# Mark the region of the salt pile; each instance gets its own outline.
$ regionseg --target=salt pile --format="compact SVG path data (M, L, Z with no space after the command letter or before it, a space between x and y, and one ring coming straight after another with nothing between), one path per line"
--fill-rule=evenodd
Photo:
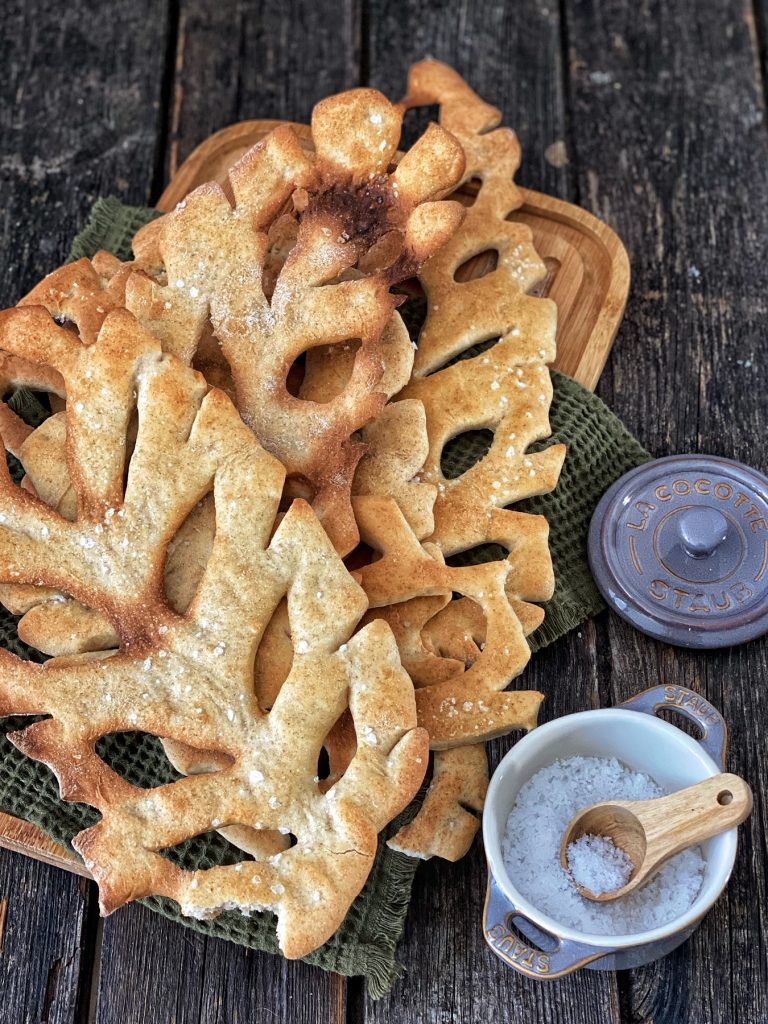
M570 873L575 882L597 895L618 890L628 882L633 869L632 861L623 849L618 848L609 837L586 834L569 844L566 852Z
M520 791L508 819L501 849L505 865L512 883L535 907L559 923L589 934L613 935L630 934L657 928L682 915L692 904L700 891L706 864L699 848L685 850L668 861L651 881L628 895L611 902L595 903L580 896L571 877L560 865L560 844L567 825L578 810L600 801L649 799L665 795L665 791L649 776L629 769L614 758L574 757L557 761L536 773Z

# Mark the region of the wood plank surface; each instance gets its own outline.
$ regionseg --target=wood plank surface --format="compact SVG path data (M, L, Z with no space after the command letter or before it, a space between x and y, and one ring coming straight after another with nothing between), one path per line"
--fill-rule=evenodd
M306 119L316 98L360 82L400 95L409 63L428 53L452 62L484 96L502 108L524 144L520 183L580 203L609 222L629 244L634 280L626 320L599 391L654 454L696 450L735 456L765 471L768 304L764 252L768 229L768 137L765 131L765 1L757 18L745 0L698 4L691 0L580 0L434 4L315 0L272 5L226 0L184 0L179 4L118 0L110 5L8 0L0 49L5 79L0 106L3 252L0 297L8 305L64 256L94 197L111 192L136 203L157 198L165 172L213 130L248 116ZM0 855L0 1024L35 1022L124 1024L362 1021L404 1023L498 1019L523 1024L576 1024L764 1024L768 1019L766 798L767 646L764 640L730 651L701 654L676 650L647 639L613 616L604 615L537 656L524 679L549 695L544 718L620 700L660 679L696 688L722 709L732 728L729 768L747 777L757 800L728 892L688 944L663 961L619 976L587 971L553 984L533 984L505 969L486 949L479 929L485 871L479 842L459 865L432 863L420 870L400 958L408 972L389 998L371 1003L357 982L347 986L321 972L196 935L137 906L124 909L97 929L93 898L84 882L10 853ZM510 743L492 744L493 765Z
M310 0L288 0L278 5L262 2L244 4L239 0L181 0L167 166L167 179L196 146L215 131L238 121L253 118L278 118L307 122L314 104L326 95L360 84L360 5L352 0L324 4Z
M765 240L768 235L768 140L751 5L735 0L714 4L646 2L636 4L597 1L566 4L572 157L580 203L612 222L629 247L634 281L623 327L598 391L654 454L697 451L735 457L766 472L768 465L765 446L768 337ZM614 616L598 625L605 663L599 677L601 702L610 704L660 680L686 685L705 694L723 712L732 732L728 768L746 777L755 788L755 812L741 831L742 850L728 891L689 942L663 961L619 977L623 1020L661 1024L768 1021L768 964L766 960L765 722L768 711L764 685L768 648L764 639L731 651L696 653L676 650L646 638Z
M80 878L21 855L3 851L0 861L0 1020L5 1024L65 1024L86 1019L89 1002L97 916L95 889Z
M100 977L93 1023L98 1024L242 1024L290 1021L344 1024L344 987L338 978L301 962L292 963L224 941L205 937L134 904L104 921Z
M98 195L115 194L131 203L147 202L153 189L160 155L167 4L156 0L137 0L114 7L75 0L63 5L47 0L8 0L3 7L0 62L3 71L0 113L0 309L12 304L46 273L65 260L72 240ZM0 1023L5 1024L65 1024L87 1020L91 988L95 981L98 935L95 890L83 880L5 851L0 859L0 909L5 925L0 952Z
M167 7L165 1L137 0L113 6L75 0L63 5L50 0L8 0L3 6L3 29L0 39L3 101L0 105L0 178L2 182L0 242L4 256L0 270L0 298L4 307L14 302L37 281L66 258L74 234L81 228L96 197L112 193L131 203L147 202L154 185L162 119L162 93Z
M92 879L91 874L80 859L72 852L52 839L40 828L28 821L0 812L0 831L2 835L2 847L48 864L79 875L87 879Z

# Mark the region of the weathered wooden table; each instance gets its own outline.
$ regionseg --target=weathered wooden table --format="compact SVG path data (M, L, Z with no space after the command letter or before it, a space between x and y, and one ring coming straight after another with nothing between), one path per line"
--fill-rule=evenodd
M365 82L399 95L409 63L429 53L453 63L483 96L502 107L524 146L520 183L579 203L607 220L627 242L635 275L626 318L598 391L654 454L697 451L733 456L768 471L765 439L768 426L768 137L765 118L767 0L527 0L424 3L370 0L284 0L280 5L233 0L4 1L0 46L1 96L2 245L0 301L8 306L62 258L95 197L111 192L132 203L152 202L179 161L212 130L247 117L307 118L314 101L330 92ZM408 972L387 1000L369 1002L360 984L191 933L134 905L100 922L94 887L78 878L7 853L0 854L0 1022L119 1024L247 1024L264 1021L434 1022L498 1020L520 1022L634 1024L763 1024L768 1021L768 853L765 840L768 641L708 655L683 652L649 640L613 616L603 615L533 659L528 680L548 695L544 718L618 701L659 680L692 686L722 709L732 728L730 768L752 781L756 801L729 889L690 942L662 962L620 975L584 971L561 982L533 984L509 972L486 950L479 925L485 880L481 844L458 866L434 862L421 869L400 957ZM507 745L494 744L494 762Z

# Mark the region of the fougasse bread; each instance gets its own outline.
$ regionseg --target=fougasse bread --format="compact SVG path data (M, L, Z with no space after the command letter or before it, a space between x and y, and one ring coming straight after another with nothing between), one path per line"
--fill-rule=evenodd
M207 185L136 236L136 262L124 265L105 254L62 268L39 285L22 305L41 305L90 347L109 312L126 307L169 353L204 370L209 382L225 387L262 443L279 457L289 475L285 498L306 493L338 551L346 554L361 536L377 560L357 568L371 607L361 626L383 619L391 628L415 686L418 715L435 751L432 785L422 811L391 843L414 856L458 858L472 840L487 783L487 764L480 740L535 725L541 693L504 690L530 659L526 637L540 622L554 584L545 519L511 510L507 505L553 488L564 456L562 444L529 455L528 446L548 436L551 387L546 365L554 356L555 306L528 294L545 273L526 228L505 219L521 202L513 179L520 148L508 129L494 129L501 117L445 65L426 60L412 69L407 100L395 106L370 89L323 100L313 115L314 154L304 151L287 125L275 130L231 169L228 186ZM27 471L25 486L70 519L76 517L77 493L67 467L70 392L57 368L41 356L32 326L21 341L15 321L16 343L0 356L0 374L10 381L30 384L67 398L67 413L59 412L32 433L2 406L0 428ZM22 639L59 657L117 648L121 636L107 615L54 588L2 585L0 600L19 614ZM169 542L162 583L163 600L180 616L190 609L215 547L216 511L211 494L198 503ZM295 640L285 600L273 610L256 653L252 685L262 711L276 705L291 670ZM494 432L486 457L455 479L442 474L442 449L453 436L480 427ZM428 298L427 315L415 352L396 309L391 284L418 272ZM405 108L439 102L440 118L394 169L391 164ZM226 766L226 753L165 736L166 752L181 772L220 771ZM342 777L356 754L356 726L347 713L324 736L335 780ZM278 829L217 825L237 845L262 858L288 846ZM503 544L509 557L480 566L445 565L445 559L488 541ZM489 249L497 251L496 269L471 282L456 274L466 261ZM443 198L470 177L482 182L462 224L457 204ZM291 365L305 353L304 381L290 388ZM126 444L134 445L135 424L127 423ZM485 350L467 359L465 351L480 342Z
M70 520L12 481L5 466L0 467L0 580L30 586L55 588L108 619L120 641L115 652L52 659L40 666L0 651L0 714L50 716L10 735L17 748L48 765L57 776L63 798L91 804L103 817L73 841L99 884L101 911L108 913L128 901L152 894L173 897L187 916L208 917L225 908L274 911L281 950L288 957L303 956L331 936L365 882L375 855L378 831L414 796L426 768L429 737L417 726L414 693L389 627L377 621L352 635L368 604L363 591L347 571L314 513L304 501L296 500L274 529L286 469L258 443L228 398L171 354L124 309L107 314L92 345L85 345L41 307L23 307L0 314L0 341L6 350L29 352L26 335L33 334L38 359L58 372L67 390L66 448L78 513ZM139 789L117 773L96 753L96 742L107 733L135 729L226 755L226 766L154 789ZM163 569L169 543L186 517L212 491L215 502L215 539L201 579L185 613L174 612L163 596ZM245 826L293 837L295 844L264 859L191 872L183 869L162 854L185 839L221 826ZM294 651L291 669L268 713L260 707L253 687L253 658L267 624L285 598ZM323 792L316 777L319 751L328 732L347 711L359 741L339 781ZM134 414L138 420L134 448L127 454L126 437Z

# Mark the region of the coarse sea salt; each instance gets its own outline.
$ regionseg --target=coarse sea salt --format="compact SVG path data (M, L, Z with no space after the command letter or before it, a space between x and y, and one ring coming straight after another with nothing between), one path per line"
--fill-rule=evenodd
M521 789L508 818L502 845L502 854L507 872L516 889L538 909L559 923L588 934L628 935L660 927L685 913L697 897L703 881L705 862L699 847L686 850L670 859L648 883L628 895L609 902L597 903L579 895L570 875L560 865L560 843L567 826L578 811L599 801L650 799L665 795L665 790L646 774L630 769L614 758L573 757L557 761L536 773Z
M626 852L616 845L610 837L586 833L568 845L566 853L570 872L574 881L596 895L617 890L623 887L629 880L633 870L633 864Z

